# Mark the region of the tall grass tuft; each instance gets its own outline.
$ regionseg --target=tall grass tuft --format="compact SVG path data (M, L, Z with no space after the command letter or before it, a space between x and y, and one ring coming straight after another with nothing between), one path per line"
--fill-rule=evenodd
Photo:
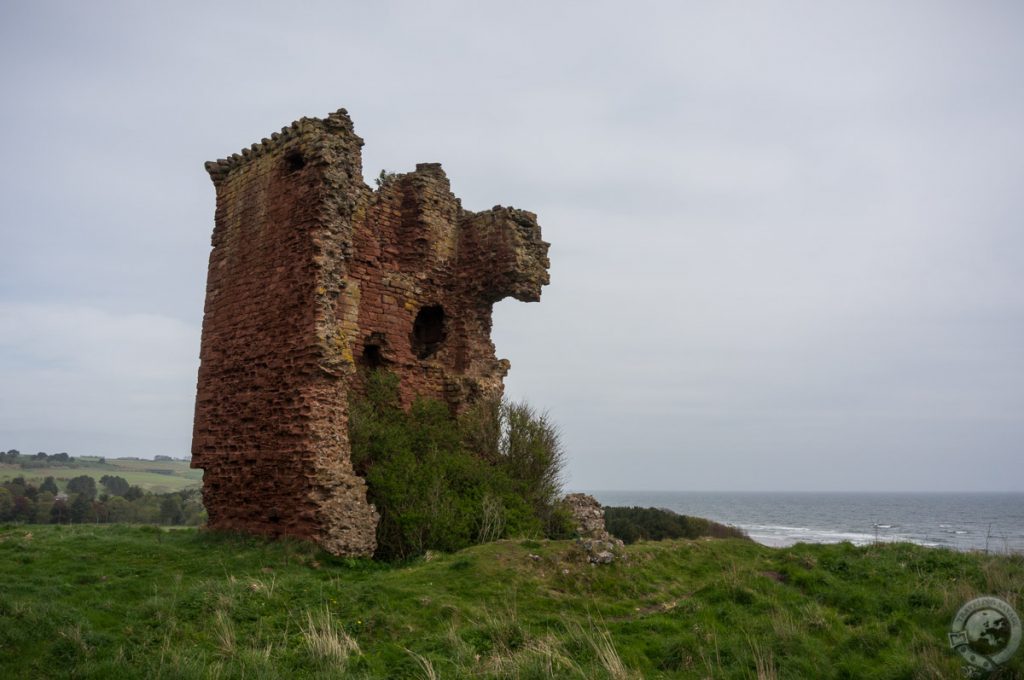
M341 628L335 625L330 609L325 607L321 610L306 612L306 626L300 626L307 650L315 658L321 661L334 664L343 668L351 655L361 653L358 643Z
M214 622L214 635L220 653L225 656L233 656L236 650L236 635L233 621L228 613L223 609L217 609L215 613Z
M417 663L423 675L422 676L424 680L437 680L440 678L429 659L406 648L405 650Z
M757 680L778 680L778 672L770 649L763 649L757 641L753 639L748 639L748 643L750 647L754 659L756 676Z
M570 636L590 649L596 658L602 670L613 680L631 680L638 677L622 660L616 648L609 631L604 628L595 628L592 623L587 629L577 623L571 622L566 625Z

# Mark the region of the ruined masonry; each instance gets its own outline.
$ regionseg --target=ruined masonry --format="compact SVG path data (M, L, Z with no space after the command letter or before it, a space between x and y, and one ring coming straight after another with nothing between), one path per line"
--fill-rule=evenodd
M604 510L598 501L592 496L581 493L572 493L563 498L562 503L568 510L576 525L577 545L587 554L590 564L607 564L615 560L617 551L623 547L623 541L613 536L606 530Z
M371 555L375 549L376 510L367 500L365 481L352 471L348 438L348 403L364 387L366 369L384 367L398 375L404 405L421 395L445 400L456 413L481 397L500 395L510 362L497 359L490 337L493 304L507 297L536 302L548 278L548 249L533 213L503 206L477 213L463 210L439 164L420 164L411 173L388 176L375 192L363 183L360 140L343 108L323 119L302 119L234 156L205 164L216 188L216 212L207 282L191 465L204 470L203 496L211 528L310 539L337 555Z

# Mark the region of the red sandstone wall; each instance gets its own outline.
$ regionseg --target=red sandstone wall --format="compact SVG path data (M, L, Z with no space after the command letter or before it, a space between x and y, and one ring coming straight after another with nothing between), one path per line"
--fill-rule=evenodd
M483 395L500 393L509 362L496 359L491 335L493 303L512 294L526 300L539 300L541 286L547 283L547 244L543 242L533 214L500 207L477 215L463 210L459 201L451 192L448 180L439 164L419 164L415 172L393 177L370 198L365 218L356 223L353 260L349 268L348 304L358 304L358 329L353 348L357 362L370 366L378 363L400 375L402 396L407 405L416 395L445 399L456 411ZM443 311L442 338L434 351L415 339L415 322L422 309L439 307ZM515 236L516 219L533 224L528 238ZM517 287L512 280L517 277L530 283ZM529 251L517 260L517 249ZM369 356L367 347L377 348Z
M323 120L304 119L241 154L206 165L217 189L217 206L207 288L193 443L193 467L204 468L204 499L213 528L309 538L338 554L372 554L377 515L367 502L364 481L352 472L347 437L347 397L362 388L364 367L382 366L398 374L404 403L420 395L445 399L456 411L483 395L500 393L509 362L496 359L490 337L492 304L507 296L536 301L547 278L547 249L532 213L500 207L478 214L463 210L439 164L422 164L412 173L393 177L374 193L363 184L359 140L344 109Z

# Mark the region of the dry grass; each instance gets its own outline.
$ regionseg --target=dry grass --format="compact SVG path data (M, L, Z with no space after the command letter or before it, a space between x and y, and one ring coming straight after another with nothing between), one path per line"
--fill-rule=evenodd
M757 680L778 680L778 672L770 649L763 649L756 640L748 639L754 661Z
M958 579L941 590L945 609L954 612L967 602L980 596L980 591L970 583L963 579Z
M772 629L774 633L779 640L791 640L799 638L802 634L801 628L795 619L792 613L780 607L773 609L769 616Z
M228 613L223 609L217 609L215 613L214 622L214 635L218 649L223 656L233 656L236 650L236 635L233 621Z
M330 609L326 608L315 612L307 611L306 626L300 626L308 651L316 659L343 667L351 655L361 653L358 643L342 629L334 623Z
M629 680L638 676L624 664L616 648L609 631L604 628L597 628L592 625L587 629L578 624L569 624L567 627L571 636L583 643L591 649L600 665L612 680Z
M271 576L270 580L258 578L253 578L249 583L247 587L252 592L265 595L268 599L273 597L274 590L276 585L276 576Z
M64 639L68 640L74 647L77 652L84 655L89 653L89 647L86 642L80 625L66 626L59 630L59 636Z
M423 675L424 680L438 680L440 677L434 668L430 660L406 648L405 651L415 659Z
M981 563L981 570L984 576L986 585L986 591L1007 600L1012 606L1016 606L1017 592L1020 586L1019 578L1007 568L1007 558L996 558L988 557ZM1024 556L1019 555L1009 558L1014 561L1024 560Z
M574 677L588 677L572 659L559 639L553 635L546 635L539 638L530 640L514 651L506 650L491 655L481 662L476 669L480 675L512 678L527 677L559 678Z
M914 674L915 680L943 680L951 676L951 671L959 665L959 659L955 660L947 647L936 645L934 640L917 638L914 644L915 657L917 664Z
M703 646L699 650L699 655L706 668L708 673L708 677L715 677L717 671L720 675L722 665L717 638L717 634L713 630L702 634L698 625L694 625L694 631L699 635L703 635L705 642L712 645L714 656L706 652Z

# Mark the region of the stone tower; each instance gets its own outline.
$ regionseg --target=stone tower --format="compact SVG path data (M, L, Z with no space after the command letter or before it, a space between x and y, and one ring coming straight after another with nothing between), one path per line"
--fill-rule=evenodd
M351 395L363 388L364 368L383 367L399 375L401 397L406 406L418 395L445 400L457 412L480 397L499 394L510 363L497 359L490 337L493 303L508 297L535 302L548 279L547 249L534 213L500 206L477 214L463 210L439 164L419 164L413 172L387 177L375 192L363 183L359 139L344 108L323 119L303 118L233 157L205 164L216 188L216 212L208 274L192 450L192 467L205 469L203 494L211 528L310 539L338 555L371 555L375 549L376 511L367 500L365 481L353 472L348 441L348 406Z

